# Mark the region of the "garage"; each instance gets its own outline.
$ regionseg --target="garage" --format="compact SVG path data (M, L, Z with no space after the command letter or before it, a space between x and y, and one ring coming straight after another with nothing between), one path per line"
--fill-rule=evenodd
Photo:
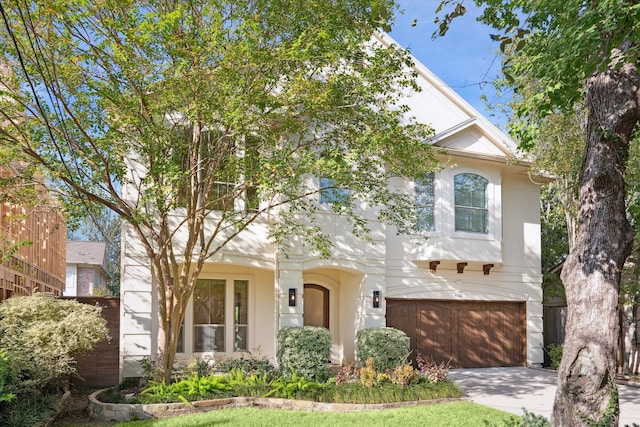
M386 299L386 325L404 331L410 338L413 359L418 353L439 363L449 361L452 368L465 368L511 366L524 366L526 358L526 315L524 302L423 300Z

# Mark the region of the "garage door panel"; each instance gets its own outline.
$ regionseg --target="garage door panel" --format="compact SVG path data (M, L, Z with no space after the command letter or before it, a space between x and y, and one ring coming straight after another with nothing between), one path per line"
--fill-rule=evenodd
M453 312L448 305L418 303L416 317L417 333L417 345L414 352L414 356L421 355L424 359L441 360L449 360L454 356L452 340L450 338L451 332L440 325L452 323Z
M452 367L522 366L526 360L525 302L442 301L436 300L397 300L387 300L387 325L403 330L410 337L413 356L420 354L437 362L450 362Z
M518 312L507 306L501 305L494 307L494 310L488 313L488 323L492 331L490 346L492 358L492 362L497 366L501 366L508 363L518 355L517 350L519 346L519 337L516 330L510 323L510 319L518 318Z
M413 349L420 345L417 332L416 315L416 301L399 301L389 300L387 303L387 326L396 328L405 332L410 339L410 348Z
M466 305L453 304L458 307L457 313L458 317L457 345L458 363L460 367L484 367L490 359L490 350L488 347L489 339L489 332L486 326L486 319L487 313L485 304L473 305Z

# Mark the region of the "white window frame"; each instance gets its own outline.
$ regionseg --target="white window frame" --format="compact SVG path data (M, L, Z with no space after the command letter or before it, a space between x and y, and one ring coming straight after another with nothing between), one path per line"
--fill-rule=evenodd
M500 240L502 223L501 180L501 175L499 170L484 169L472 167L456 167L449 169L445 169L436 175L436 205L440 204L436 209L436 228L445 236L450 236L454 238L459 238L477 240ZM465 173L478 175L488 180L487 189L487 234L455 230L455 191L454 176Z
M255 309L254 294L254 279L252 275L230 274L221 274L208 273L200 275L199 279L204 279L225 280L225 351L211 351L195 352L194 347L195 338L194 335L194 307L193 296L189 302L185 313L183 343L183 352L177 353L182 357L188 358L193 357L213 357L214 355L237 356L248 352L255 347L254 342L254 313ZM234 312L235 308L234 299L234 284L236 280L247 281L248 285L247 319L245 324L247 328L246 345L246 350L235 351L234 347L235 341L235 319Z
M488 234L489 230L489 193L488 195L489 180L481 175L465 172L467 173L460 173L453 176L454 204L454 208L453 212L454 216L454 228L456 232L466 232L480 234ZM459 204L455 201L458 194L457 189L457 178L462 176L471 177L476 177L480 179L484 185L484 190L482 196L482 206L473 206L473 200L467 205ZM458 229L458 209L463 209L469 211L469 213L481 213L485 215L482 222L482 230L472 230Z
M436 232L438 228L438 189L437 191L438 183L438 174L434 172L429 173L433 178L433 203L432 207L433 211L433 222L430 229L424 229L418 228L417 217L417 212L418 208L426 207L422 205L418 205L417 201L418 191L418 179L414 180L414 200L416 212L416 233L421 234L432 234Z

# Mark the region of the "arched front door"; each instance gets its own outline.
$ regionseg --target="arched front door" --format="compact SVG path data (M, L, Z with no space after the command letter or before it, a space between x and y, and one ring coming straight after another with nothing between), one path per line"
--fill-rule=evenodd
M304 326L315 326L329 328L329 289L319 285L313 284L304 284L304 308Z

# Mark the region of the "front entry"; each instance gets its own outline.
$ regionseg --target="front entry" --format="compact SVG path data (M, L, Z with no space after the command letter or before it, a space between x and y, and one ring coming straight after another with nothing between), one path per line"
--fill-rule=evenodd
M304 284L304 292L303 305L304 313L303 317L305 326L313 326L329 328L329 289L319 285L313 284Z

